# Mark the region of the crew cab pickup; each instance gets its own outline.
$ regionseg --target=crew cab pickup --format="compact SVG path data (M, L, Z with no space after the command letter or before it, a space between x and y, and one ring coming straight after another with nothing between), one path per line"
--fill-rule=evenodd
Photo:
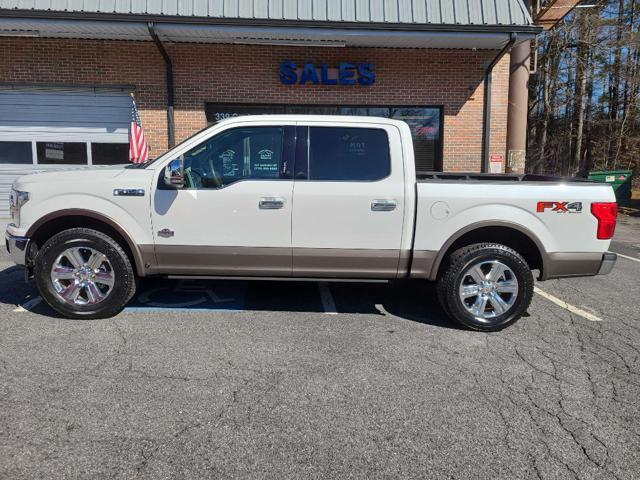
M25 266L45 301L61 314L71 318L98 318L116 315L134 295L138 277L156 276L202 278L262 278L386 280L407 279L436 281L439 299L445 312L461 325L478 330L497 330L514 322L526 311L532 298L534 274L540 279L605 274L612 270L617 256L607 251L615 228L617 207L611 186L583 181L528 175L416 173L410 127L402 121L369 117L264 115L232 118L203 130L156 159L145 164L41 173L16 179L11 196L12 223L7 227L6 242L14 262Z

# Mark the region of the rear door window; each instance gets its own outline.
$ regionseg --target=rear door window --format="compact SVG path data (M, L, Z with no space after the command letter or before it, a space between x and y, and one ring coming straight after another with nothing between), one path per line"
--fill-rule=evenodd
M308 176L309 180L334 181L374 181L382 179L390 175L391 171L391 163L387 133L383 129L367 128L325 127L309 127L309 169Z

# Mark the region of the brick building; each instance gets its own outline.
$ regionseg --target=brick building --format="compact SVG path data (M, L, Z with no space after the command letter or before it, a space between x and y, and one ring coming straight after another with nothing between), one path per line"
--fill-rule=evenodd
M228 116L253 113L338 113L378 115L404 119L412 126L419 170L480 171L505 165L507 136L511 49L538 33L523 0L250 0L81 1L53 0L36 2L4 1L0 14L0 175L4 180L26 169L42 169L71 164L126 163L132 93L136 101L153 157L202 128Z

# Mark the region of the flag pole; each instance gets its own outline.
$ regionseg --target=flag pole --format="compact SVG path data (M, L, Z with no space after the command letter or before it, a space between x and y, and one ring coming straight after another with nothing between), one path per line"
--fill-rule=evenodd
M130 91L130 96L132 100L132 104L131 121L129 133L129 160L133 163L144 163L149 160L149 146L146 140L140 117L135 100L134 93Z

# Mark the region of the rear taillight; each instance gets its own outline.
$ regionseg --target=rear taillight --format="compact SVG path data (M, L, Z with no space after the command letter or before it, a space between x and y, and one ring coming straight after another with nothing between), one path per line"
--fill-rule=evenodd
M598 219L597 239L607 240L613 237L615 230L617 214L617 203L591 203L591 212Z

